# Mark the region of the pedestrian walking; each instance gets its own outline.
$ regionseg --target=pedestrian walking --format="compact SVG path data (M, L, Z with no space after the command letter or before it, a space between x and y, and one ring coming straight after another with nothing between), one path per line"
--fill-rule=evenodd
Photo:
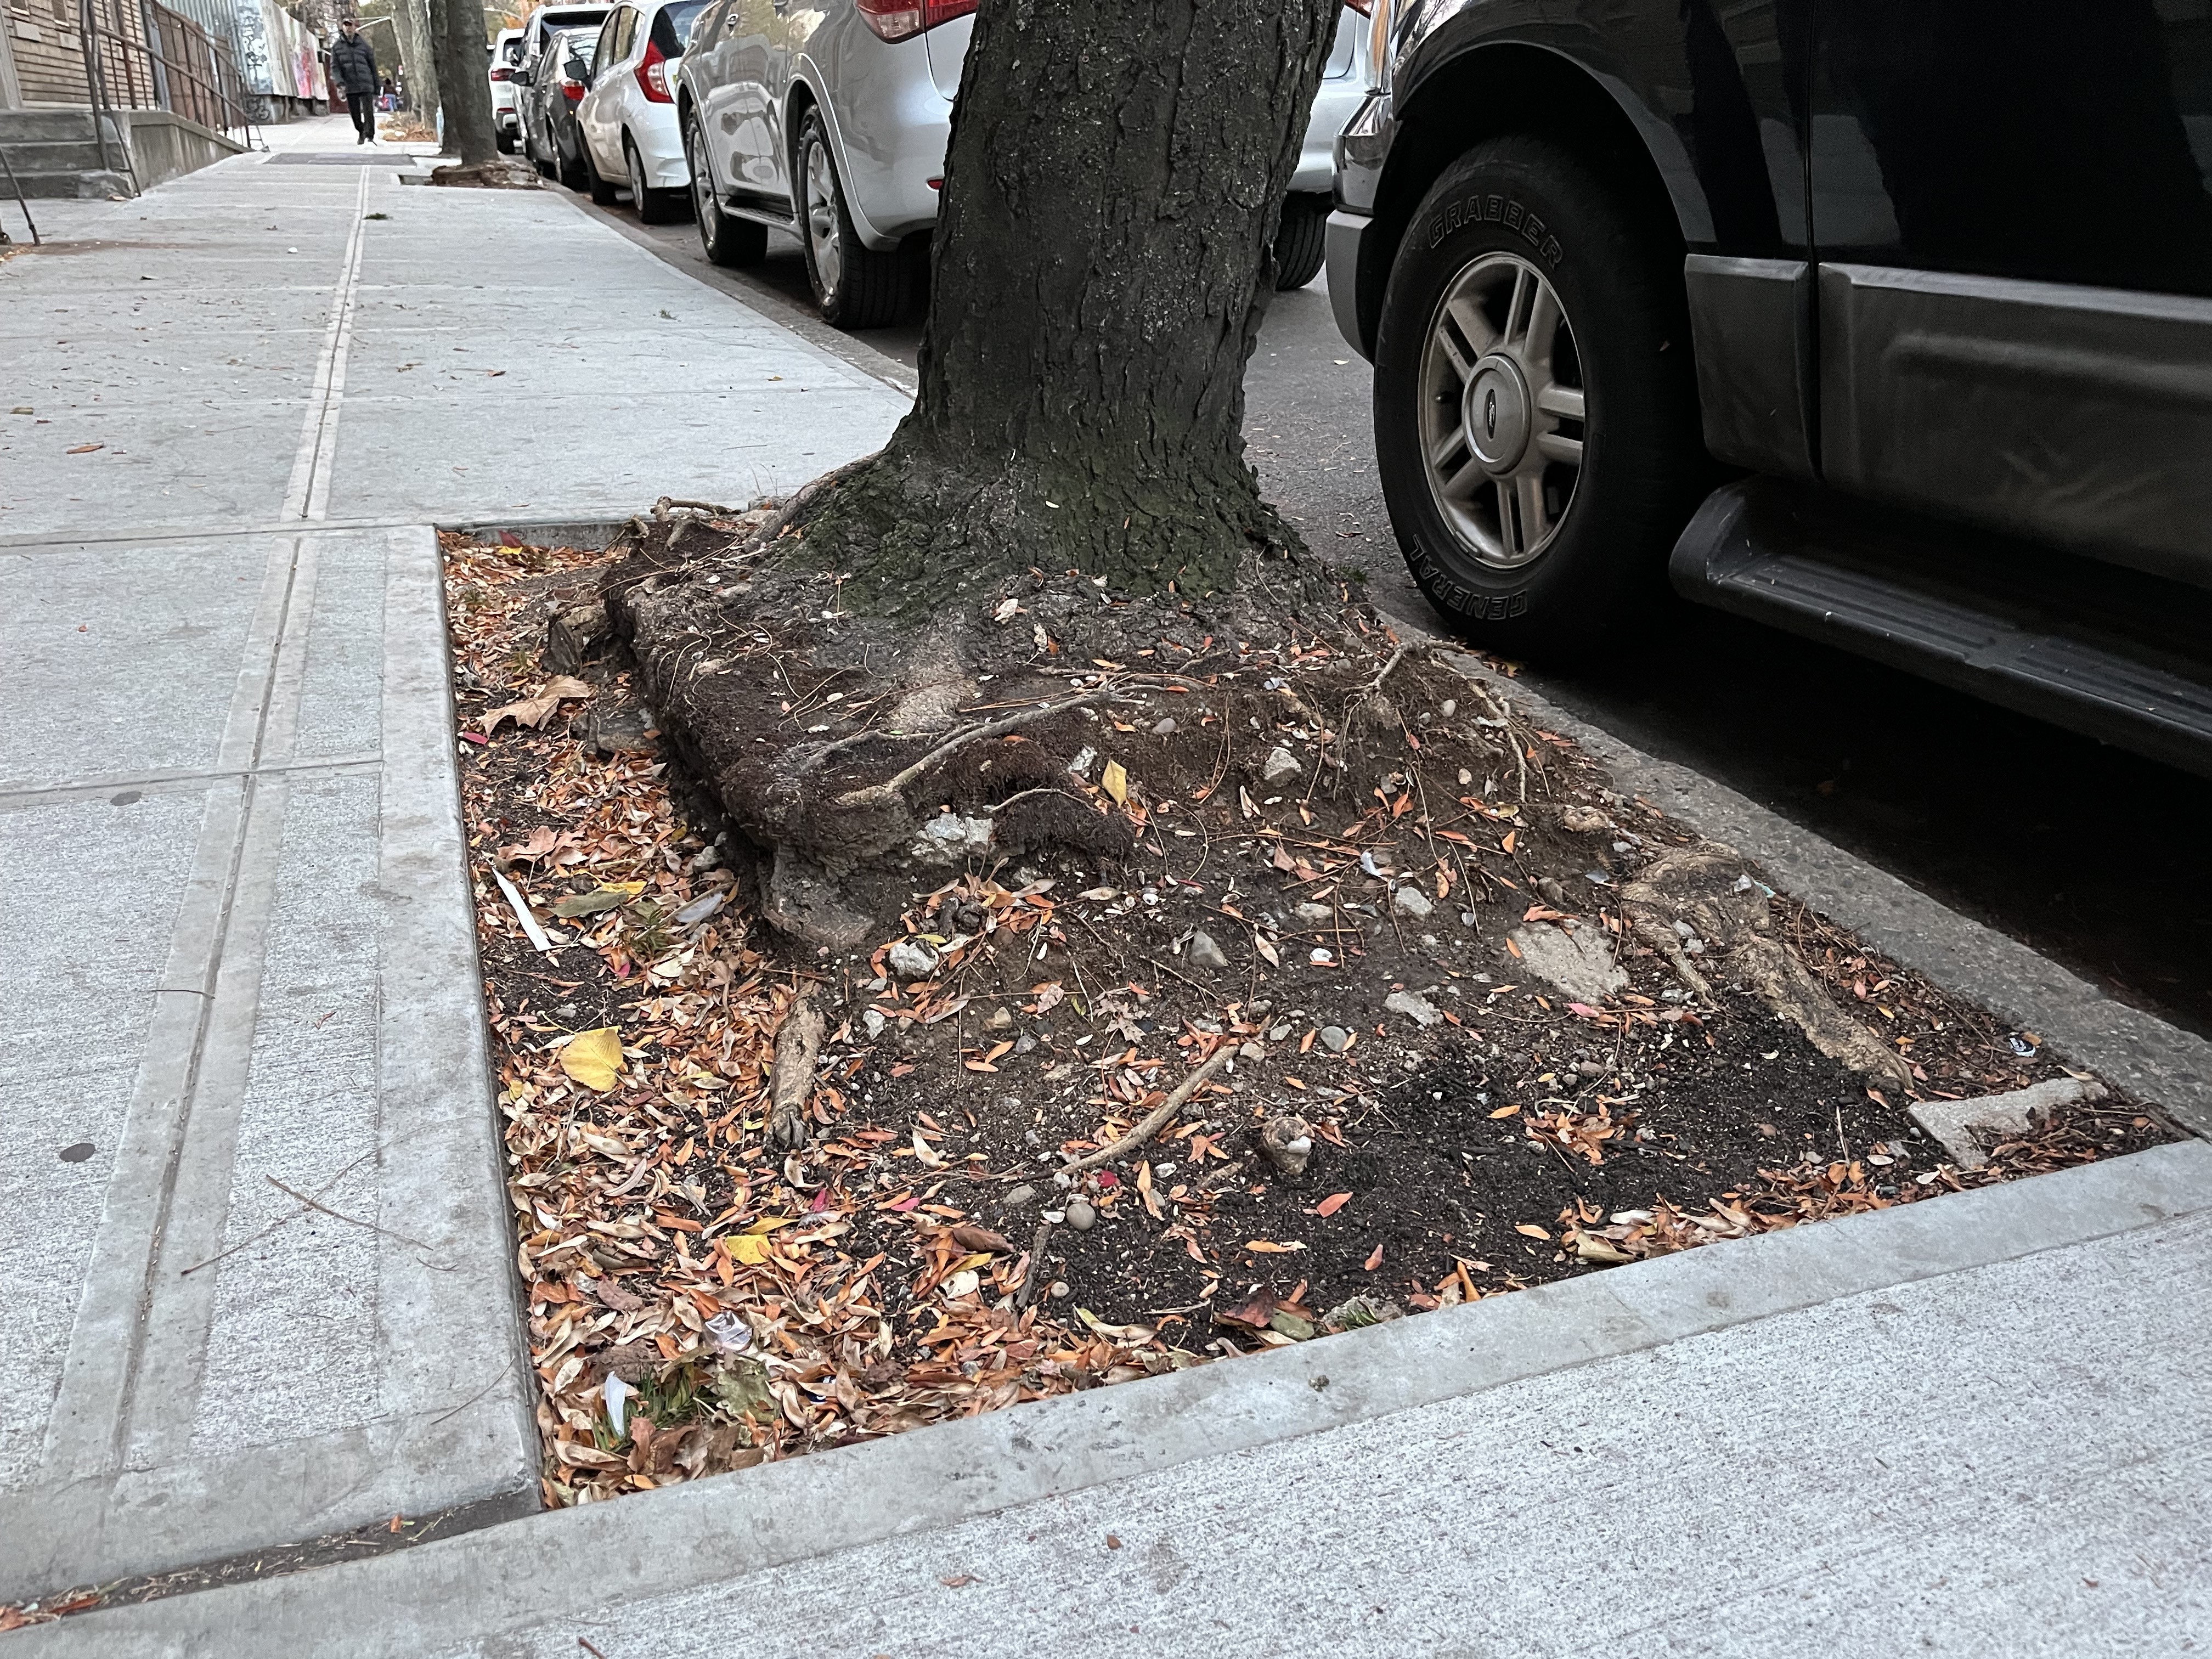
M345 95L359 144L373 143L375 137L375 108L380 77L372 46L359 32L358 20L349 17L342 20L340 38L331 48L329 64L331 79Z

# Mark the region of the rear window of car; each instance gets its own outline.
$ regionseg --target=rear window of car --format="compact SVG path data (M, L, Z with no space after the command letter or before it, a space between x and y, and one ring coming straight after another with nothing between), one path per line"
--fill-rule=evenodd
M521 62L525 48L525 40L519 35L501 43L500 52L501 59L509 65L518 64Z
M698 14L705 9L708 0L681 0L680 3L665 6L654 17L651 38L665 58L681 57L686 46L692 25Z

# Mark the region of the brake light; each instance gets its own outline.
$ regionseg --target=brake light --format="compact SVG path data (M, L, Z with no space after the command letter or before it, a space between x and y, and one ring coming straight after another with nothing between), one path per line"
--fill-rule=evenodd
M573 104L580 102L586 90L582 83L564 78L560 83L564 97Z
M940 25L975 13L978 0L856 0L857 8L867 26L884 41L896 42L915 37Z
M1363 16L1371 15L1374 0L1344 0L1345 6Z
M489 80L494 82L501 82L512 81L514 71L512 68L505 65L493 67L489 73Z
M644 56L634 73L646 98L651 101L667 103L673 101L667 83L666 60L657 43L649 40Z

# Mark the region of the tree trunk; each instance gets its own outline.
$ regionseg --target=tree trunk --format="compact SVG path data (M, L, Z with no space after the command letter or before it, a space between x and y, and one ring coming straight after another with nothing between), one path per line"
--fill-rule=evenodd
M1079 569L1128 593L1212 592L1229 583L1252 544L1294 544L1295 535L1263 501L1243 449L1243 376L1272 288L1272 241L1340 10L1339 0L1153 0L1134 7L1100 8L1058 0L987 0L977 15L952 124L917 402L880 458L826 490L806 517L803 546L835 549L854 602L920 616L1009 568Z
M395 26L401 37L407 108L426 122L432 119L439 106L439 85L426 0L394 0L392 9Z
M436 77L444 116L446 150L457 155L463 166L472 167L490 161L496 154L483 11L477 0L429 0Z

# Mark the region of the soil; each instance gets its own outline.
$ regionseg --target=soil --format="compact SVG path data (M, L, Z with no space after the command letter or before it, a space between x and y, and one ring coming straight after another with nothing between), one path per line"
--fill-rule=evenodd
M1914 1096L1978 1097L2068 1073L2051 1048L1886 961L1745 869L1738 890L1766 895L1753 927L1784 947L1888 1068L1849 1067L1728 973L1725 941L1698 942L1705 995L1624 916L1621 890L1669 850L1704 846L1513 709L1511 678L1492 664L1408 650L1340 590L1340 631L1224 624L1199 605L1121 605L1038 574L989 599L1004 649L975 661L940 718L968 728L1013 721L930 763L916 830L834 821L822 808L945 746L905 731L866 629L783 597L771 616L718 596L725 619L769 644L751 656L705 636L690 659L690 715L646 707L637 663L588 624L547 665L548 624L587 616L601 588L651 595L671 565L665 519L606 552L447 543L466 801L546 1443L549 1501L580 1501L1531 1285L1705 1242L1909 1200L2155 1144L2173 1132L2116 1091L1960 1171L1911 1122ZM866 933L842 945L764 920L778 905L778 823L853 854L833 892ZM778 1036L807 1003L828 1016L800 1144L776 1144L766 1095ZM1546 933L1600 943L1627 979L1587 1000L1534 976L1518 943ZM744 556L768 515L690 520L687 581L750 585ZM1142 1146L1059 1183L1062 1161L1109 1147L1225 1045L1235 1055ZM619 1030L619 1074L574 1070L571 1034ZM536 949L491 872L569 943ZM1310 1145L1303 1170L1279 1169L1261 1146L1267 1128ZM609 1376L636 1391L619 1427L605 1396ZM556 665L586 693L539 704Z

